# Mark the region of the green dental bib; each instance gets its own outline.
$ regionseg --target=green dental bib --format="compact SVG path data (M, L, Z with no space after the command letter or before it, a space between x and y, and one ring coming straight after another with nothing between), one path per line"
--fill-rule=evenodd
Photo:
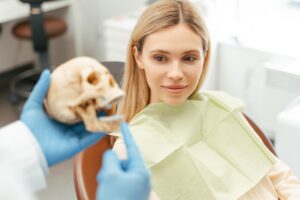
M195 200L199 199L210 200L234 200L239 198L257 184L266 174L271 167L275 162L275 157L268 150L242 115L241 111L243 107L243 103L239 100L221 92L210 92L202 92L178 106L171 106L164 103L158 103L150 104L133 118L130 124L131 131L138 145L147 165L151 170L153 189L161 200Z

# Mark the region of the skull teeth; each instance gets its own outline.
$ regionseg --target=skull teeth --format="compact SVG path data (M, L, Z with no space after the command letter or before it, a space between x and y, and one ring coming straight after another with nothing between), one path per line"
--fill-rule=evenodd
M123 116L121 115L114 115L110 116L102 117L98 118L99 121L107 122L114 121L122 121L123 120Z
M102 106L105 107L109 104L116 103L120 101L124 96L124 92L123 91L119 91L116 93L111 95L107 98L101 97L100 100Z

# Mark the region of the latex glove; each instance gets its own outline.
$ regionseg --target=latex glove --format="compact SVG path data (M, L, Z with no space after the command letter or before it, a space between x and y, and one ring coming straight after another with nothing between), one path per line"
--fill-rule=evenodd
M77 153L93 144L103 137L105 133L94 133L92 134L86 131L86 130L82 122L74 125L68 125L60 123L48 117L47 113L43 110L43 102L48 90L50 83L50 74L49 70L45 70L42 74L39 80L35 86L24 106L22 111L20 120L24 122L29 128L32 132L39 144L45 156L49 166L53 165L70 158Z
M97 200L148 200L151 187L149 171L148 171L140 154L137 146L133 139L128 126L125 122L121 125L121 129L127 150L128 160L119 160L116 154L110 150L104 153L102 168L98 174L97 178L99 185L97 191Z

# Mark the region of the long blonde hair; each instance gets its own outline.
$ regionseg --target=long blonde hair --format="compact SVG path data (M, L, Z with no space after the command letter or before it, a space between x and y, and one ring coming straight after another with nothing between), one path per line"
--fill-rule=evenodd
M150 89L147 83L144 71L139 68L135 59L133 51L133 48L136 47L140 54L142 51L144 42L147 36L153 33L169 27L174 26L180 23L183 23L187 25L197 34L201 37L202 41L205 59L204 60L203 67L199 82L195 90L191 96L197 93L201 86L206 76L210 54L210 40L207 28L202 18L199 14L197 9L187 0L158 0L144 11L140 17L133 31L128 45L126 61L122 83L122 87L126 95L120 104L118 110L125 118L125 121L129 122L136 114L149 104L150 98Z

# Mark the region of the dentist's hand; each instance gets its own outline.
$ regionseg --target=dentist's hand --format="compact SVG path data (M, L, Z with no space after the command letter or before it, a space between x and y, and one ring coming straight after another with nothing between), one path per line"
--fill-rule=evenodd
M119 160L116 154L110 150L104 153L102 168L99 173L97 178L100 184L97 191L97 200L148 200L151 187L149 171L148 171L140 154L136 144L133 139L128 126L125 122L121 126L123 137L127 150L128 160Z
M79 123L74 125L66 125L58 122L48 117L43 108L43 102L48 90L50 83L50 74L49 70L45 70L42 74L39 80L33 90L29 98L25 104L22 112L20 120L26 124L32 132L36 139L40 145L43 152L44 153L49 166L53 165L70 158L80 151L93 144L103 137L104 133L91 134L85 130L83 123Z

